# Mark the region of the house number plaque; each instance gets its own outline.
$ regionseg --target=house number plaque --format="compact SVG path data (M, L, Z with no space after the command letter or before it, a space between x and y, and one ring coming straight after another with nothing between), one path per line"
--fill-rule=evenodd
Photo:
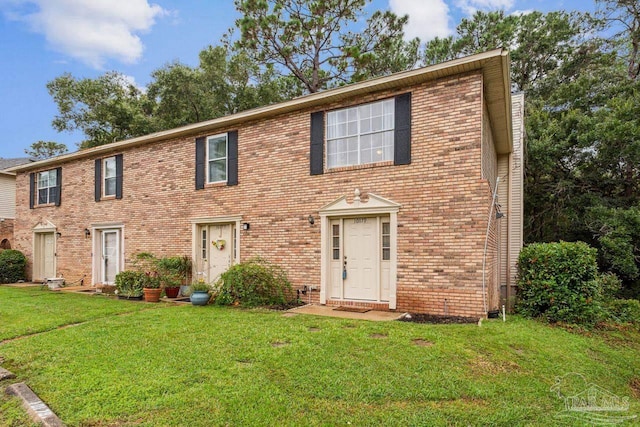
M354 224L367 223L367 218L355 218L354 220Z

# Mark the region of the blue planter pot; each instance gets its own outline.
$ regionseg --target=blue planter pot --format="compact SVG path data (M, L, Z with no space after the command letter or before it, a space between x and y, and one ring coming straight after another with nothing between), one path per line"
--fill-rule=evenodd
M191 294L190 299L192 305L205 305L209 302L210 297L209 293L205 291L196 291Z

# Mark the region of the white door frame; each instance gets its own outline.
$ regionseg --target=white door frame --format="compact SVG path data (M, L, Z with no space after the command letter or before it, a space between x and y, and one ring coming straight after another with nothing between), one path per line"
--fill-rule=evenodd
M44 234L51 233L53 234L54 244L53 265L54 277L57 277L57 233L56 235L57 227L49 221L37 224L32 230L33 232L32 244L33 262L32 281L37 279L42 280L46 277L36 277L43 274L42 264L43 264L41 248L36 247L42 245L42 241ZM41 258L37 260L37 256Z
M360 199L360 192L356 189L355 196L350 204L345 195L319 209L319 213L321 220L321 279L320 304L327 304L327 290L331 282L331 219L337 219L370 216L388 216L390 224L390 235L389 304L389 309L395 309L397 304L397 226L398 222L397 217L401 205L389 200L371 193L368 194L368 201L363 203ZM340 232L344 233L343 227Z
M101 283L106 284L113 284L113 282L109 282L106 277L107 271L107 267L104 261L104 258L106 250L106 241L105 236L109 234L115 234L116 256L116 268L115 266L116 275L120 270L121 259L120 252L120 229L105 229L101 231L101 244L101 258L102 258L100 271L101 269Z
M240 262L240 251L241 247L240 242L240 234L242 218L240 214L235 216L207 217L193 218L189 221L192 223L192 254L193 266L192 277L197 280L200 272L197 270L202 268L202 266L196 265L199 258L201 258L198 253L201 248L201 237L198 232L203 226L229 225L233 225L233 241L232 248L233 249L231 266ZM210 239L209 235L206 239Z
M125 246L124 233L125 231L123 223L105 223L101 224L91 224L92 251L92 286L103 282L104 278L104 266L102 263L103 239L103 233L116 232L117 242L117 246L118 264L116 270L116 274L125 269Z

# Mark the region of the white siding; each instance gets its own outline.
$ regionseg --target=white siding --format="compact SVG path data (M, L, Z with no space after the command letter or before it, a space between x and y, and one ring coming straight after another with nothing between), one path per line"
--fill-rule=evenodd
M516 293L517 267L518 256L523 244L523 172L524 134L523 118L524 114L524 94L512 95L513 152L498 157L498 175L501 179L498 191L498 202L501 212L506 215L500 221L499 251L500 265L499 281L501 297L511 307Z
M482 143L482 177L488 181L492 192L494 190L497 174L497 159L492 128L487 107L485 101L483 111L483 120Z
M525 135L524 118L524 94L520 93L512 96L513 153L511 154L510 175L511 189L510 193L509 226L509 265L511 286L515 286L517 271L516 265L519 254L523 244L523 191L524 169Z
M15 219L15 204L16 194L15 175L0 173L0 218L4 218Z

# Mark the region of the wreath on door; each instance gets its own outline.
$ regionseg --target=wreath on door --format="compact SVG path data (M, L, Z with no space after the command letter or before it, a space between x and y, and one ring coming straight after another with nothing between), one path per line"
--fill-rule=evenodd
M222 250L225 248L226 244L226 240L222 239L220 239L212 241L212 245L218 249L218 250Z

